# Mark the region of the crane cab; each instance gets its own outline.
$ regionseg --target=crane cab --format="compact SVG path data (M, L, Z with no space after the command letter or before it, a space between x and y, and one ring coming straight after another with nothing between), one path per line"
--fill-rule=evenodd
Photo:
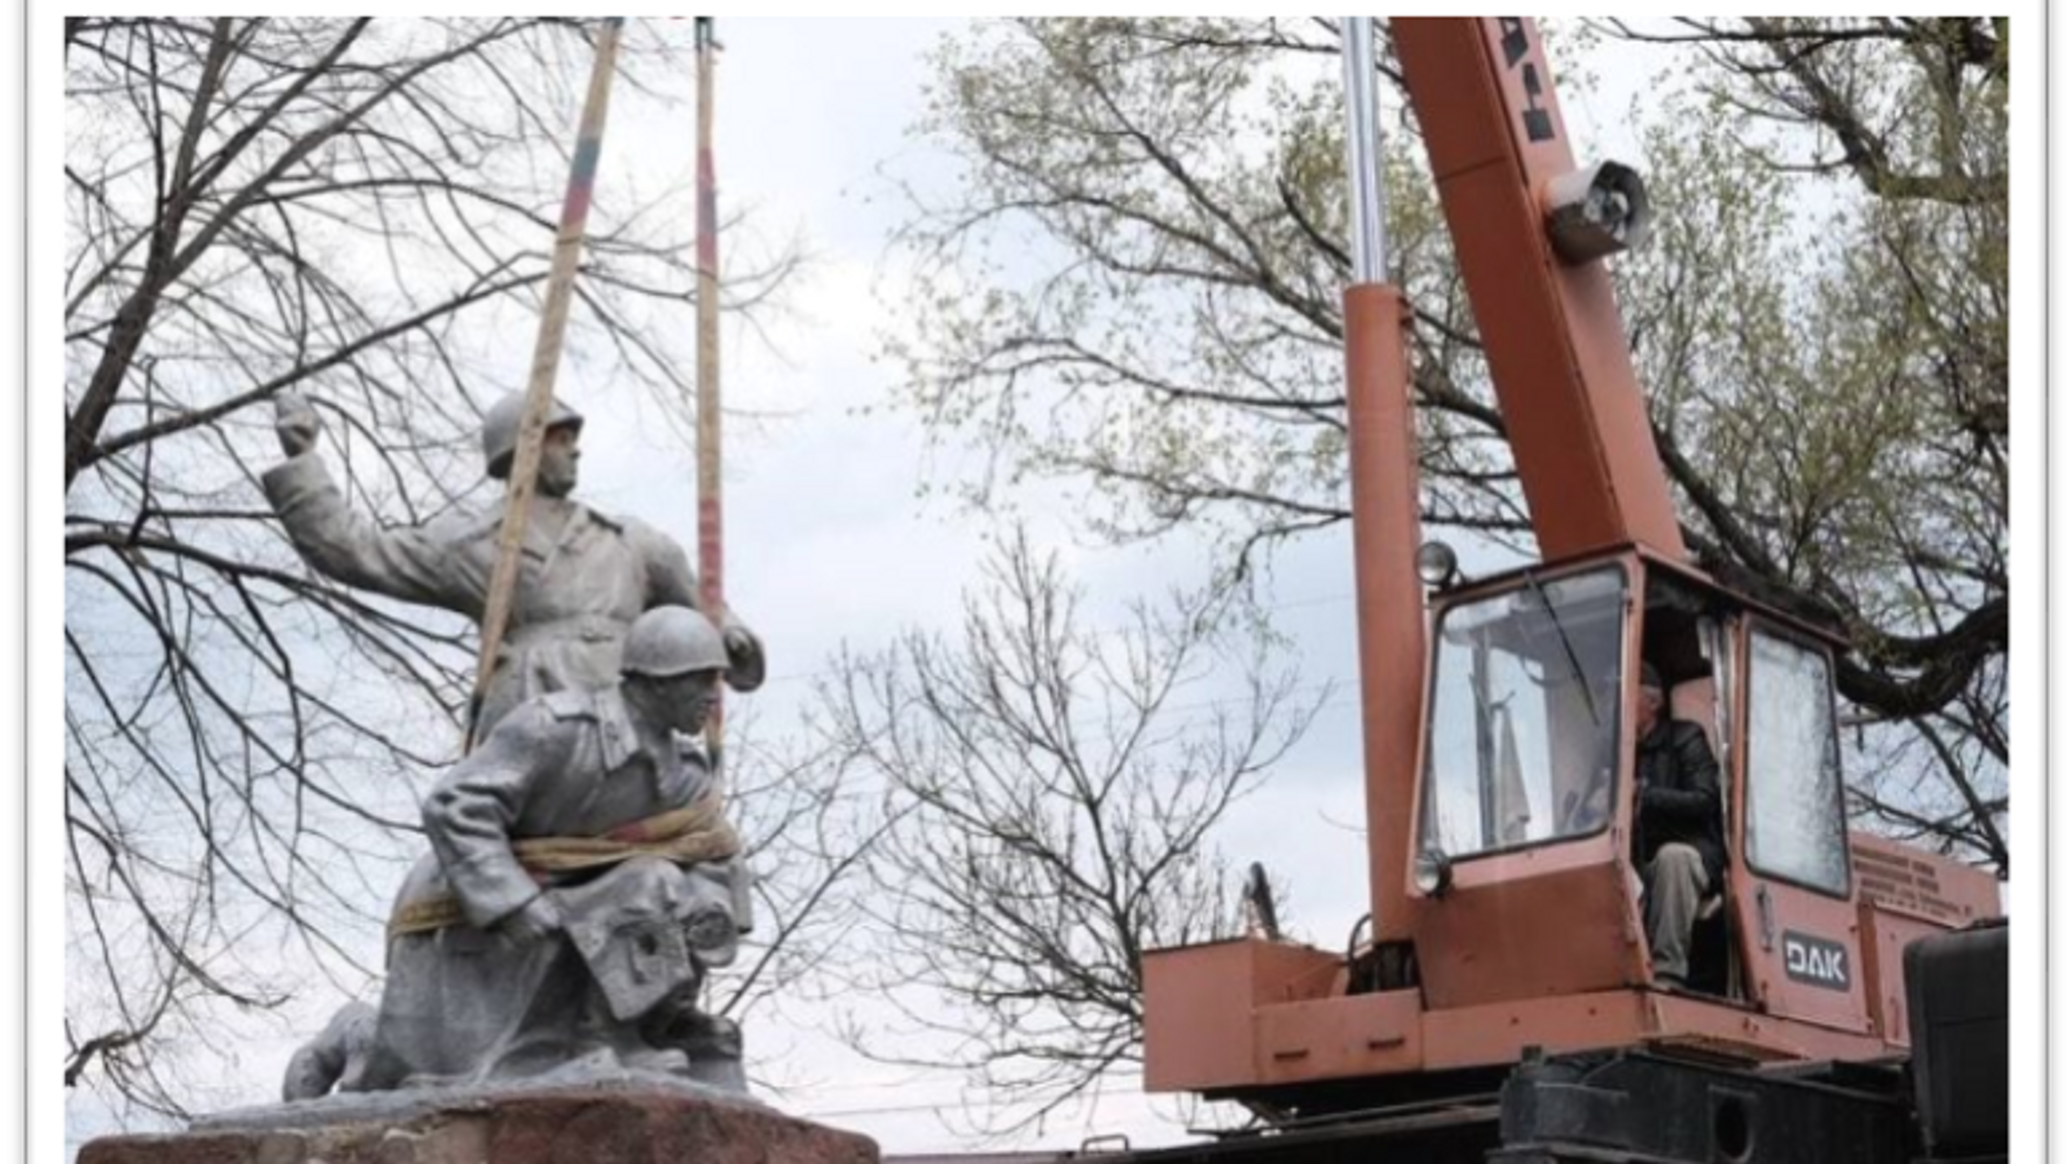
M1502 574L1433 593L1429 606L1422 727L1416 755L1371 778L1415 787L1399 820L1408 844L1373 843L1373 853L1402 855L1403 867L1372 869L1373 939L1345 952L1251 938L1149 953L1145 961L1147 1081L1152 1088L1261 1099L1312 1111L1375 1098L1349 1082L1393 1078L1406 1087L1516 1065L1530 1047L1555 1052L1654 1048L1750 1062L1879 1058L1907 1043L1899 958L1907 940L1998 913L1991 878L1953 862L1850 833L1846 821L1831 638L1643 548L1628 547ZM1701 907L1686 984L1657 983L1651 969L1635 775L1641 664L1660 673L1671 717L1699 725L1718 764L1724 870ZM1915 876L1907 895L1884 890L1895 858Z
M1643 663L1660 675L1667 698L1662 717L1697 725L1717 766L1723 867L1705 892L1690 952L1688 994L1858 1034L1873 1034L1859 957L1833 683L1832 644L1825 636L1640 550L1508 573L1437 597L1432 609L1426 710L1407 901L1421 987L1430 1004L1450 1007L1655 985L1645 924L1643 828L1635 758L1642 745L1639 679Z

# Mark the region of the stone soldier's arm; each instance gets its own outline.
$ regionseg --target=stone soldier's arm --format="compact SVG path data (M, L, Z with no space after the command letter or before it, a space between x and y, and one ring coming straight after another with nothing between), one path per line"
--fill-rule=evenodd
M752 691L762 684L767 667L761 641L730 609L716 614L705 610L699 595L699 583L685 551L677 542L644 523L628 520L627 535L637 545L647 573L646 607L683 604L706 614L723 633L731 663L725 680L737 691Z
M480 746L448 771L427 798L421 815L431 847L469 923L485 929L524 909L542 891L513 852L514 830L544 777L575 760L568 736L575 723L557 721L540 700L525 703L504 719Z
M298 552L316 570L340 582L403 600L480 616L486 584L463 551L466 541L457 523L385 528L352 511L314 447L322 426L308 400L287 394L276 401L276 425L287 459L262 474L262 486Z

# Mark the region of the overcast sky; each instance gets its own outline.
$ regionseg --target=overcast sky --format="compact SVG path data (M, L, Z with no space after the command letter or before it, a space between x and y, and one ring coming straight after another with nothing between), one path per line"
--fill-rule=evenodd
M723 383L731 420L726 471L728 599L769 644L774 679L753 698L764 731L788 723L827 657L842 641L878 645L905 626L945 627L994 529L978 515L916 493L969 467L956 450L931 450L909 416L882 408L894 370L870 358L911 308L899 298L903 272L887 238L904 214L887 172L922 185L956 180L948 161L906 133L922 112L923 54L950 23L910 20L760 20L722 19L716 150L723 214L747 213L744 230L775 245L797 235L814 260L786 292L786 310L752 331L732 322L726 327ZM1312 730L1260 794L1240 806L1217 841L1237 863L1261 858L1290 887L1297 934L1335 948L1366 907L1348 538L1343 530L1313 536L1279 556L1269 599L1310 683L1336 686ZM792 1086L776 1103L788 1111L873 1135L887 1152L978 1146L939 1116L964 1100L959 1079L877 1068L842 1052L803 1011L749 1026L753 1054ZM561 380L561 395L589 415L580 496L603 511L636 514L695 546L693 462L672 442L656 438L643 404L617 398L573 368ZM1067 556L1073 578L1088 588L1095 626L1130 599L1199 575L1202 548L1183 539L1149 548L1101 549L1074 537L1059 495L1035 495L1030 509L1038 542ZM615 99L598 176L598 199L609 202L615 182L690 182L694 125L688 103L667 114L624 95ZM1122 1132L1138 1145L1181 1137L1181 1127L1152 1118L1130 1080L1119 1080L1099 1104L1045 1130L1041 1143L1070 1148L1089 1136ZM279 1034L235 1032L250 1040L238 1083L250 1103L271 1098L292 1042ZM1563 89L1564 112L1578 137L1611 132L1615 94L1587 104ZM95 1112L74 1106L73 1141L102 1129ZM1628 64L1606 60L1602 79L1615 91ZM311 998L307 1013L320 1020L335 998ZM746 252L753 238L722 243Z

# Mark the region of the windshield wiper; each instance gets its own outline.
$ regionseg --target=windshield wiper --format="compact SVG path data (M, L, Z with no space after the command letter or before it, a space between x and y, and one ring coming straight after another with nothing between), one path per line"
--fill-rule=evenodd
M1596 710L1590 684L1582 669L1570 638L1566 632L1559 614L1551 602L1533 571L1527 570L1524 574L1525 581L1546 612L1563 648L1572 676L1581 691L1586 709L1591 718L1593 727L1602 726L1602 718Z

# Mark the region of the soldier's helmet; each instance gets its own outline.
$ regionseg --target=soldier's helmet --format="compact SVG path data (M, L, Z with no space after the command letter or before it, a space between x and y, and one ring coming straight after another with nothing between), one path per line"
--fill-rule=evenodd
M649 610L634 621L624 642L621 670L624 675L657 678L669 678L700 671L725 671L730 661L721 633L704 615L686 606L666 605Z
M488 475L492 478L501 480L507 477L516 451L525 407L525 394L511 393L494 404L485 414L481 434L481 442ZM584 418L556 398L552 403L546 424L548 430L564 427L572 427L580 431Z

